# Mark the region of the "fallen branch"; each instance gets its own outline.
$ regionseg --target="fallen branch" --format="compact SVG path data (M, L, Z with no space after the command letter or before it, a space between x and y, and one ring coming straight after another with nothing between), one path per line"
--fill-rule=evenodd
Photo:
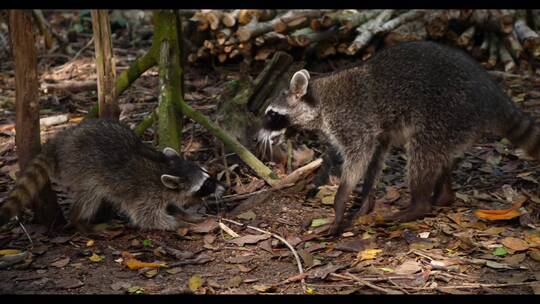
M281 189L294 184L299 180L303 178L308 175L321 166L323 159L319 158L297 169L278 182L272 186L277 189Z
M66 81L59 83L43 83L40 88L46 93L52 92L63 91L74 93L97 90L97 84L96 80L88 80L84 81Z

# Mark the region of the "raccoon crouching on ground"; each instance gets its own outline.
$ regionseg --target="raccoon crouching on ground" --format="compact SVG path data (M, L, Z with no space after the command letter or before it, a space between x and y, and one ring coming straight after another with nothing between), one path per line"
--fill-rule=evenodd
M80 229L85 230L96 215L100 207L105 202L128 217L131 224L142 229L176 230L180 223L175 215L185 206L197 202L197 198L212 195L218 197L224 192L224 187L214 179L203 169L195 163L185 160L173 149L167 148L160 152L143 143L128 127L116 121L102 119L86 120L78 125L62 131L43 145L42 150L29 164L0 208L0 227L23 210L39 192L49 179L57 180L60 185L67 187L74 201L70 211L70 219L72 224Z
M432 209L432 204L449 204L455 198L452 190L451 172L455 158L472 145L485 131L508 138L511 142L521 147L533 157L539 158L540 146L540 129L534 120L517 108L512 101L497 85L479 64L462 51L430 42L407 42L382 50L360 65L312 78L306 70L299 71L292 76L289 89L271 101L265 112L264 125L259 134L259 140L269 142L289 126L321 131L343 157L341 180L334 202L335 219L329 231L330 235L338 233L358 215L371 212L375 202L369 199L369 194L380 173L385 155L392 145L404 145L407 155L407 172L411 198L408 208L386 218L392 222L410 221L422 217ZM360 179L364 178L360 202L354 202L349 214L345 216L345 201Z

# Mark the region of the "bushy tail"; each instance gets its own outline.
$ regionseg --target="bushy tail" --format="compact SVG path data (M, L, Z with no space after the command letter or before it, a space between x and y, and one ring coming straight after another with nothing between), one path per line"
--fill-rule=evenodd
M540 159L540 125L537 124L534 118L516 108L511 111L509 118L508 118L504 127L505 131L504 135L515 145L525 150L529 156Z
M12 189L7 198L0 208L0 226L4 225L12 218L20 214L24 208L28 206L46 184L55 172L56 168L56 163L53 152L45 146L41 153L32 160L28 165L21 176L17 180L14 188Z

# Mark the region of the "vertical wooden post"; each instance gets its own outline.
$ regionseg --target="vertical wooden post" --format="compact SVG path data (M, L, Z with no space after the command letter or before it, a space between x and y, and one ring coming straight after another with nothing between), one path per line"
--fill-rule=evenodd
M120 111L117 103L115 86L116 72L112 45L110 24L107 10L91 10L92 24L95 49L97 76L99 113L99 117L102 117L118 119Z
M15 63L15 85L16 135L15 139L20 170L24 170L32 158L38 154L41 148L40 141L39 110L39 101L37 59L34 35L32 29L32 10L10 10L9 15L9 24L13 58ZM48 183L42 190L39 197L32 203L35 220L39 223L50 227L66 223L61 211L56 201L56 195Z

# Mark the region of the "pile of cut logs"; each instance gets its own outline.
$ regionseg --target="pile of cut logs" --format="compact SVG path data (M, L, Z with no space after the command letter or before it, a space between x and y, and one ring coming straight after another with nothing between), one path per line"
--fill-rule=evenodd
M540 57L540 10L395 10L391 9L381 10L249 10L202 10L196 11L188 18L186 32L191 45L187 59L191 62L213 58L222 63L236 58L248 61L255 60L265 60L278 50L288 51L299 50L301 54L308 54L323 58L340 54L360 57L365 60L371 56L377 49L404 41L431 40L463 48L488 67L493 67L498 64L508 72L518 69L532 72Z

